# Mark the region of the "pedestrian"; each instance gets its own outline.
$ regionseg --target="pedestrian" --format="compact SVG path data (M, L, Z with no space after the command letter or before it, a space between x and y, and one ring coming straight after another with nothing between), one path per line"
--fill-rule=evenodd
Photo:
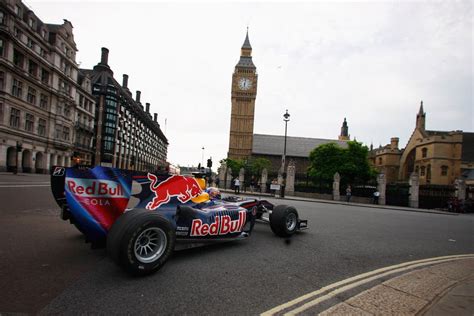
M346 189L346 202L350 202L351 197L352 193L351 191L351 187L349 184Z
M215 185L218 189L219 185L220 180L218 176L216 176L215 180L214 183L215 181Z
M240 182L239 178L236 177L234 181L234 186L235 194L239 194L240 192Z
M374 204L378 204L379 203L379 199L380 193L377 189L373 194Z

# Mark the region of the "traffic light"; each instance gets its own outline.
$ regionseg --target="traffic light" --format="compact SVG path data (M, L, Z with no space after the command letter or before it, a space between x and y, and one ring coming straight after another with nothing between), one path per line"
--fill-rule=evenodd
M207 161L207 166L208 168L212 168L212 160L210 157Z

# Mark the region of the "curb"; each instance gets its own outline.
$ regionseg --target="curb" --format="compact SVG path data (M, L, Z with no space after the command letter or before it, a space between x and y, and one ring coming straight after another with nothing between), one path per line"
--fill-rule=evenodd
M470 259L459 259L446 263L441 263L425 268L406 273L402 275L388 280L322 312L321 315L335 315L351 313L391 314L434 315L439 315L441 299L446 306L459 305L455 307L463 309L474 309L474 292L461 297L462 301L460 305L460 298L453 295L456 290L462 288L470 278L470 284L474 284L474 259Z
M438 315L450 314L459 315L474 312L474 293L472 289L474 285L474 254L465 254L430 258L406 262L371 271L331 284L282 304L262 313L261 316L291 315L305 315L309 314L334 315Z

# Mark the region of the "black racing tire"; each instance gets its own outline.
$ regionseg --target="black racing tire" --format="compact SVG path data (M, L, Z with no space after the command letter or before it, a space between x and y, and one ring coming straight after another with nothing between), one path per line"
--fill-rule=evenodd
M295 208L290 206L284 205L277 205L273 210L269 218L270 222L270 226L274 234L281 237L289 237L293 235L297 231L298 227L298 214Z
M107 252L114 261L126 271L131 274L137 276L144 276L155 272L163 266L171 255L174 249L176 238L175 230L169 221L156 212L144 210L133 210L127 212L120 216L112 226L107 237Z

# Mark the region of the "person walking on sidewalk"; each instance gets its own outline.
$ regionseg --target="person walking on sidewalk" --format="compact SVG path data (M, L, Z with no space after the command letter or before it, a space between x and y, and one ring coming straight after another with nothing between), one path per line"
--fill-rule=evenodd
M351 191L351 187L349 184L346 189L346 202L350 202L351 197L352 193Z
M234 181L234 186L235 194L239 194L240 192L240 182L239 178L236 177Z
M373 200L374 204L378 204L379 203L379 199L380 193L377 189L373 194Z

